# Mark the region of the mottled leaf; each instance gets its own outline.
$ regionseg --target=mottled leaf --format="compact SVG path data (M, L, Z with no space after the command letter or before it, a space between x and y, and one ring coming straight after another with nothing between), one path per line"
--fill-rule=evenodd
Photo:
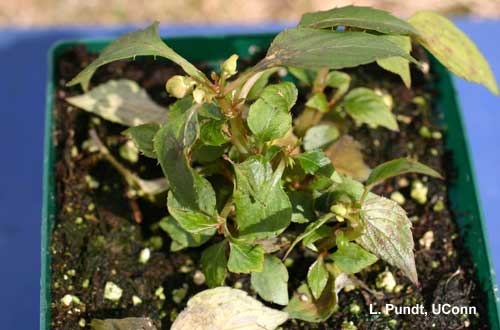
M352 284L352 282L346 274L340 274L334 278L331 274L319 300L314 298L307 284L303 284L297 289L297 293L293 296L288 306L283 310L288 313L290 319L299 319L308 322L322 322L328 319L334 312L338 301L337 295L345 286Z
M415 29L408 23L394 16L389 12L369 7L355 6L350 5L331 9L330 10L307 13L302 16L299 26L318 28L329 28L341 26L348 27L354 27L368 30L372 30L388 34L393 34L412 35L417 33Z
M241 273L262 272L264 265L264 251L261 245L253 245L241 243L236 243L230 242L230 253L228 263L227 265L229 270L234 273Z
M202 270L205 276L208 287L214 287L223 285L226 275L227 260L226 253L227 241L222 241L212 245L204 250L201 257L201 264Z
M265 68L275 66L290 66L306 68L318 68L327 67L331 69L338 69L352 67L373 62L377 59L398 56L414 61L401 47L393 43L384 35L375 35L363 32L345 31L330 31L299 27L285 30L279 34L273 41L266 56L258 66Z
M361 209L361 219L365 227L365 230L362 236L356 240L363 248L369 251L390 264L401 269L406 276L411 279L414 283L418 283L415 261L413 252L414 244L411 229L411 223L405 212L396 202L370 193L364 202Z
M109 121L117 123L126 126L136 126L148 123L153 123L162 124L166 118L166 109L156 104L142 88L134 81L129 80L122 79L118 80L111 80L96 87L90 91L83 94L66 98L66 100L69 104L99 116Z
M335 125L331 124L319 124L321 125L314 126L308 129L305 135L303 143L304 149L307 151L327 146L335 141L339 137L339 132Z
M247 122L250 129L257 138L262 141L270 141L284 136L291 129L292 118L290 112L291 107L295 104L297 97L297 90L294 84L287 82L267 86L256 101L251 105L248 114Z
M144 317L128 317L130 318L116 319L103 319L105 320L97 319L92 319L90 326L91 330L139 330L137 329L146 330L157 330L151 319Z
M403 58L399 57L391 57L377 60L377 64L384 69L400 76L407 88L411 88L411 76L410 72L409 61ZM410 54L411 48L411 41L410 37L404 36L388 36L392 42L398 44Z
M392 177L407 173L418 173L438 178L443 178L438 172L427 166L415 160L407 158L398 158L381 164L372 170L372 171L366 182L367 189L370 190L374 186Z
M372 90L364 87L360 87L352 90L345 96L342 105L345 108L346 112L358 122L365 123L375 127L382 126L394 131L398 131L399 130L397 122L388 105L384 102L383 98Z
M251 277L251 285L259 295L263 299L270 302L281 305L288 305L288 272L286 268L279 258L271 255L266 255L264 261L263 272L252 272Z
M470 81L482 84L488 88L493 94L499 95L499 90L495 78L487 61L472 41L449 20L440 14L428 11L419 11L409 18L408 21L419 33L419 40L421 44L441 62L441 63L458 76Z
M320 299L321 295L327 284L329 278L329 274L324 265L323 257L319 257L309 268L307 275L307 280L310 290L312 294L315 299Z
M233 196L236 208L236 221L239 231L240 237L249 239L274 237L281 233L290 223L292 211L290 202L281 185L282 167L273 172L271 165L264 157L256 156L248 159L243 163L235 165L236 181L236 189Z
M378 260L376 256L365 250L355 243L348 242L346 247L340 247L337 251L330 256L334 261L336 266L345 274L353 274L357 273L376 262Z
M257 300L251 297L244 291L227 287L219 287L200 292L194 296L188 301L187 306L179 315L173 324L170 330L273 330L283 323L287 321L288 317L287 313L266 307Z
M87 90L91 78L95 71L101 66L108 63L119 60L133 58L137 56L155 56L164 57L171 60L181 66L186 73L200 80L208 80L203 73L165 44L158 35L158 28L159 22L155 22L147 28L133 32L128 33L117 39L102 51L98 58L89 65L67 84L69 87L80 83L84 90Z
M340 173L348 175L359 181L363 181L367 179L371 171L369 166L364 162L361 145L349 135L344 135L325 151L326 154L331 161L335 169Z

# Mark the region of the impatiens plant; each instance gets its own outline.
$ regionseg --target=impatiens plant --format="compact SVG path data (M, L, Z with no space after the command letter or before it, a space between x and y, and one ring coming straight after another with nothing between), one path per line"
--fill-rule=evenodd
M232 55L208 76L165 44L158 35L158 23L119 38L104 50L99 57L67 84L80 86L87 91L92 75L100 66L113 61L144 56L164 57L180 65L186 74L171 77L166 83L166 91L178 100L165 110L153 102L136 83L124 80L112 81L66 100L74 105L129 127L124 134L133 140L144 156L157 159L166 177L155 180L142 180L117 162L93 132L93 138L105 156L126 178L128 183L147 196L168 190L166 202L168 211L158 224L171 236L171 253L187 248L202 247L201 266L209 287L223 286L228 273L250 274L251 286L263 300L284 306L288 317L313 322L323 321L333 313L339 291L346 285L357 281L354 275L381 259L398 268L414 283L418 283L413 251L411 224L405 211L394 201L372 193L372 188L389 178L411 172L439 178L439 173L413 159L405 158L392 160L371 169L364 163L361 145L348 135L353 126L366 125L374 129L398 130L398 121L391 111L392 99L386 92L362 87L352 88L350 75L340 70L375 62L381 67L400 76L406 86L411 86L410 64L422 67L411 55L412 45L419 43L458 76L484 85L497 95L498 89L488 64L471 41L446 18L431 12L419 12L405 21L383 11L365 7L348 6L304 15L297 27L287 29L277 35L264 57L256 64L238 73L238 55ZM299 294L289 298L288 273L283 261L300 245L316 256L299 288L292 288ZM297 107L298 88L308 90L305 106ZM192 329L183 314L181 329ZM280 322L271 322L274 327L286 319L277 314Z

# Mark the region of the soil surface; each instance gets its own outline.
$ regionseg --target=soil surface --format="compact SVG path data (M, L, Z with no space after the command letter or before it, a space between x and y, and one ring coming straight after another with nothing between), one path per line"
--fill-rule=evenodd
M163 197L157 204L134 196L121 176L88 147L88 130L93 127L118 159L118 148L127 140L119 134L125 128L104 121L72 107L64 101L65 97L81 93L78 87L69 88L64 85L96 57L81 47L66 50L56 67L57 82L54 107L55 129L53 137L57 150L56 172L58 213L51 241L52 265L52 330L88 329L93 318L117 318L133 316L147 316L154 320L159 329L169 329L172 321L193 294L207 288L200 280L199 260L201 249L190 249L175 253L169 253L170 239L156 224L167 213ZM421 287L414 286L396 269L380 261L358 276L368 287L340 293L338 311L326 322L317 324L289 321L282 329L355 329L350 322L360 329L488 329L483 296L475 280L474 267L463 247L447 199L447 182L453 179L452 156L445 151L443 141L436 132L442 132L433 122L432 100L437 96L432 87L432 74L413 71L413 89L406 89L396 76L384 73L375 66L364 66L351 72L354 86L366 86L387 90L392 96L401 131L397 133L381 128L371 129L361 126L350 134L362 144L366 162L372 167L393 158L416 155L420 161L445 174L446 181L418 178L428 190L426 204L419 204L411 196L411 186L418 176L399 177L377 187L375 192L387 197L397 190L406 198L403 207L412 219L417 269ZM146 59L133 62L116 62L99 69L91 82L95 85L117 77L136 80L158 104L167 105L173 101L164 90L165 81L171 76L181 72L170 64ZM369 314L369 303L383 306L387 303L398 305L424 304L429 311L432 303L477 307L477 315L444 315L430 316ZM297 248L291 256L295 261L290 267L290 290L296 288L307 272L307 266L314 261L305 251ZM137 163L121 161L144 178L161 177L161 171L154 161L141 156ZM104 288L114 284L123 291L120 299L115 301L104 298ZM249 289L249 277L231 275L226 284ZM384 274L388 280L392 274L397 285L381 287ZM146 248L152 253L147 263L141 263L139 257ZM422 126L435 133L434 137L422 137ZM426 56L417 52L419 58Z

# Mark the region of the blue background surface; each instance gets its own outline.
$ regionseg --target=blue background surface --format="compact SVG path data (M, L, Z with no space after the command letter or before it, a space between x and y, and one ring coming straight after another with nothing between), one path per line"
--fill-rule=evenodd
M97 28L82 27L33 30L29 29L9 29L0 31L0 178L0 329L39 329L40 230L41 218L43 136L47 51L56 40L67 39L103 37L115 37L136 27ZM484 88L459 79L455 79L471 147L496 270L500 271L500 239L494 235L500 231L500 177L498 170L500 163L500 153L498 145L500 140L500 99L492 95ZM461 19L455 21L476 43L489 61L496 77L500 80L500 44L493 42L500 34L500 21L477 21ZM262 24L258 26L219 25L215 26L167 26L160 29L163 36L194 35L222 33L261 32L279 31L283 25Z

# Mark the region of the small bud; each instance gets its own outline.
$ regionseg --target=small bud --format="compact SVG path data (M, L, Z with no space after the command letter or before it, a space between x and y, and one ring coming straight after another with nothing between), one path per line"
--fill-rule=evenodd
M193 97L195 102L199 104L200 104L204 103L205 99L206 93L202 88L196 88L193 93Z
M224 72L229 76L231 76L235 74L237 69L237 65L238 55L234 54L233 54L223 63L221 68L223 72Z
M178 98L182 98L189 94L192 90L195 83L191 78L183 76L177 75L169 79L166 84L166 89L168 93L174 97Z
M330 210L336 215L340 216L341 217L345 217L347 214L347 208L342 204L336 204L332 206L331 206Z

